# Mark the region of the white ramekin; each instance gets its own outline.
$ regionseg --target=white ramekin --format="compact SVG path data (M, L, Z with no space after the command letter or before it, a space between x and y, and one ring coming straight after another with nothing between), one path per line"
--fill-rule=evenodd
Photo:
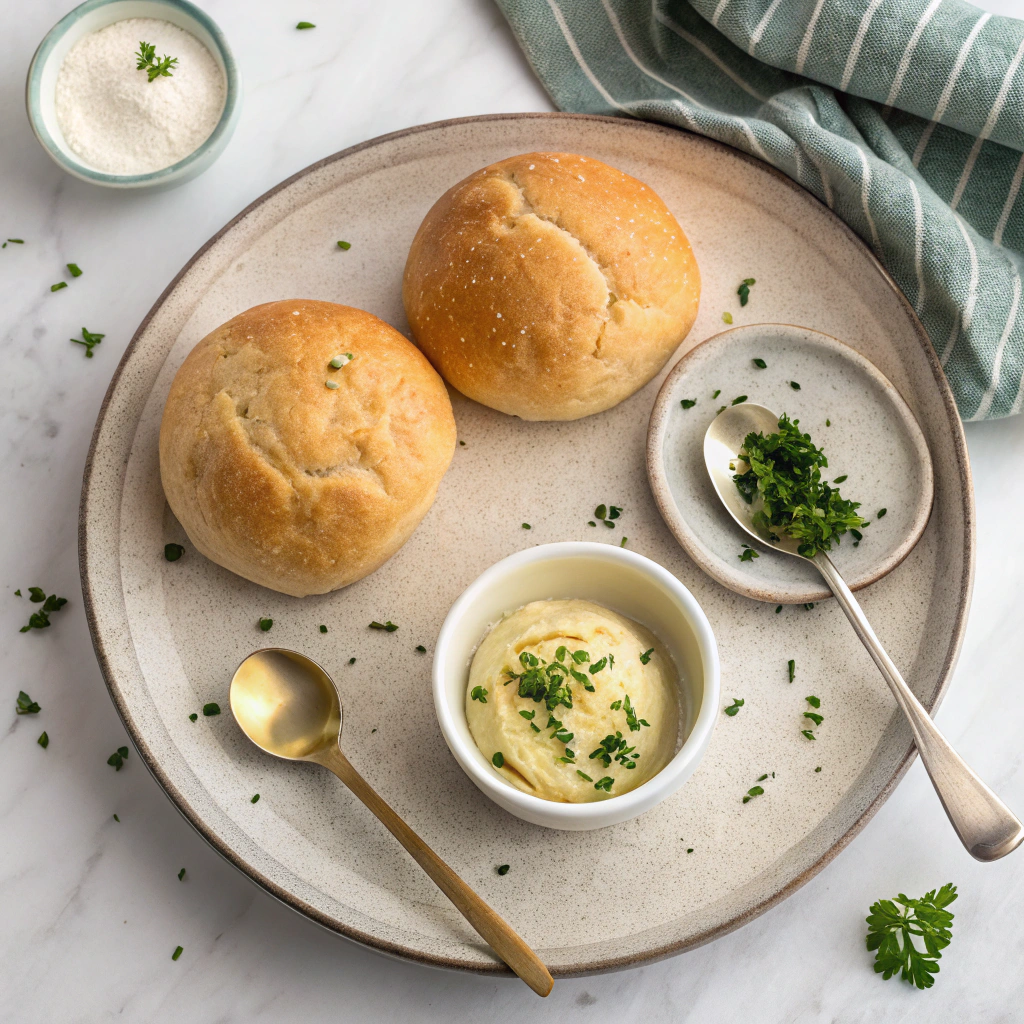
M666 569L638 553L601 543L565 542L539 546L516 553L489 568L466 589L449 611L438 637L433 666L433 686L435 709L444 738L459 764L486 795L512 814L535 824L563 830L585 830L609 826L635 817L675 793L694 772L711 739L719 705L720 673L717 645L707 617L689 591ZM474 652L490 627L505 615L536 599L591 599L648 627L666 646L680 671L684 712L683 741L675 756L658 775L624 795L582 804L558 803L527 794L509 785L478 749L468 729L465 706L469 668Z

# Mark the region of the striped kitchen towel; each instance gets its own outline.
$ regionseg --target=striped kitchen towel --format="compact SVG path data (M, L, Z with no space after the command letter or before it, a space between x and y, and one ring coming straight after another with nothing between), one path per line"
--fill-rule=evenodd
M1024 196L1020 196L1024 165L1024 21L991 15L957 0L640 0L497 0L536 72L561 110L631 116L679 126L724 142L775 166L816 195L859 234L889 270L920 316L943 365L965 421L1018 414L1024 397L1024 312L1021 308Z

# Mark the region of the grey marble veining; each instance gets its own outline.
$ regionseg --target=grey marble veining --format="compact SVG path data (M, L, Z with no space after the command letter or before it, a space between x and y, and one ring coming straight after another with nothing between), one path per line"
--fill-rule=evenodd
M583 1021L600 1017L661 1024L684 1021L1024 1021L1024 881L1019 854L992 866L973 863L953 836L919 763L852 846L796 895L745 928L682 957L619 974L560 982L544 1004L519 984L448 974L385 959L333 937L276 903L220 859L179 817L133 753L119 774L104 762L126 739L94 663L77 582L76 527L81 472L95 416L118 358L154 299L197 248L244 205L295 170L345 146L412 124L467 114L550 108L495 8L484 0L369 5L306 0L299 9L222 0L204 4L226 33L241 65L246 94L241 123L223 158L195 182L161 195L113 195L70 179L52 165L32 137L23 111L23 76L37 41L71 5L48 1L22 7L0 40L0 235L27 240L0 250L0 430L0 509L0 648L5 668L0 729L0 1019L14 1021L294 1022L314 1020L419 1021ZM1024 547L1016 540L1024 483L1014 469L1024 458L1024 418L968 427L977 496L978 568L972 614L960 666L937 719L966 758L1019 811L1024 810L1024 701L1019 690L1019 609L1024 593ZM926 994L872 975L862 921L870 901L902 890L914 895L949 880L960 886L954 937L935 988ZM71 599L46 632L17 633L30 609L12 590L37 584ZM84 326L107 335L90 361L68 340ZM39 716L13 716L14 696L23 687L44 707ZM67 278L65 263L78 262L85 274L55 294L48 285ZM316 31L295 33L298 17L316 22ZM45 752L35 742L44 728L52 741ZM1012 15L1015 0L997 5Z

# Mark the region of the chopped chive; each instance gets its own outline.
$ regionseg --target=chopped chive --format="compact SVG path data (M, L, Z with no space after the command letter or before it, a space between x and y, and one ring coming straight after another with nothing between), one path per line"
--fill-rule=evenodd
M40 745L43 749L47 748L49 744L49 740L47 732L43 731L37 740L38 745Z
M620 547L622 548L626 547L627 542L629 537L623 536L620 542Z
M120 823L120 819L118 815L119 814L113 813L113 818L116 822Z
M879 519L883 518L887 513L887 508L881 508L876 514L876 518Z
M86 358L93 358L93 350L102 340L106 334L95 332L90 332L86 327L81 328L82 339L73 338L69 339L72 343L81 345L85 347L85 354Z
M848 474L844 474L834 479L836 480L832 481L836 484L840 484L844 482L848 479Z
M817 766L814 771L819 774L822 770L821 766Z
M722 320L727 324L733 324L733 319L732 314L729 312L722 312Z
M694 852L694 848L687 848L686 852L688 853L686 854L690 854Z
M793 390L798 391L802 389L799 383L795 381L790 381L790 386Z
M577 769L576 771L577 775L583 779L588 782L593 782L592 778L581 770Z
M473 688L471 692L471 699L486 704L487 702L487 696L488 690L482 686L478 685Z
M257 793L252 796L250 802L253 804L257 803L260 799L260 795L261 794Z
M79 268L77 264L73 263L68 263L66 266L73 278L76 278L82 275L83 271Z
M369 628L389 632L395 632L399 627L388 619L384 624L374 620L369 624Z
M214 702L210 702L203 705L202 712L205 717L210 717L219 715L221 713L221 709L218 703Z
M812 610L815 606L813 602L809 603L806 603L801 606L806 610Z
M353 657L352 656L349 660L348 664L351 665L355 663L357 658Z
M426 653L426 649L424 645L416 645L415 650L420 653Z
M504 758L503 754L499 751L494 753L492 757L492 763L495 767L500 769L504 764Z
M721 389L716 389L712 394L712 399L716 399L721 393Z
M697 404L697 400L689 399L682 399L680 403L683 409L689 409L693 407Z
M273 625L273 618L260 618L258 623L260 630L266 632L270 630Z
M521 524L521 528L525 530L528 530L532 529L531 525L528 523L524 522Z
M67 282L59 282L50 286L50 291L53 292L58 291L67 287Z
M752 360L753 364L757 367L761 369L767 369L767 363L763 358L757 357Z
M816 738L811 730L801 730L801 734L805 736L808 740L815 740Z
M7 243L20 244L24 244L24 240L19 238L7 238L5 245Z
M296 25L296 30L304 30L316 28L315 24L307 21L299 21ZM342 248L348 248L347 244ZM339 247L343 244L339 242Z
M331 390L336 390L341 386L335 381L331 380L325 380L325 387Z
M781 613L783 607L781 604L776 607L775 612L777 614Z
M830 419L826 419L825 425L827 426L825 427L829 427L831 426L831 422Z
M337 247L342 250L349 250L351 247L351 243L344 241L339 240L337 243Z
M788 672L789 682L792 683L795 677L795 659L790 659L787 664L788 668Z
M749 399L747 395L740 395L732 400L730 404L734 406L745 402Z
M510 868L510 864L502 864L496 868L496 871L499 876L503 876L509 872Z
M183 881L184 877L186 873L186 869L183 867L179 872L177 876L179 881Z
M183 947L180 945L178 945L173 952L171 957L172 961L177 961L181 955L183 951Z

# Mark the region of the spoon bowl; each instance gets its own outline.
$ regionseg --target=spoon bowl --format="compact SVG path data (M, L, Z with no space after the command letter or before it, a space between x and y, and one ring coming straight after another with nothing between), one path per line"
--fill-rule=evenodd
M306 760L340 742L343 712L337 688L328 673L314 661L296 652L283 649L271 648L257 651L247 657L236 670L230 684L229 701L233 715L247 737L264 752L289 760Z
M803 559L798 550L798 543L786 534L768 536L761 533L753 524L753 515L763 504L758 497L748 503L734 482L734 475L746 466L736 455L743 449L745 439L749 433L771 434L778 431L778 416L766 407L752 403L745 403L724 409L710 424L704 437L704 458L713 486L726 509L739 526L756 541L780 551Z

